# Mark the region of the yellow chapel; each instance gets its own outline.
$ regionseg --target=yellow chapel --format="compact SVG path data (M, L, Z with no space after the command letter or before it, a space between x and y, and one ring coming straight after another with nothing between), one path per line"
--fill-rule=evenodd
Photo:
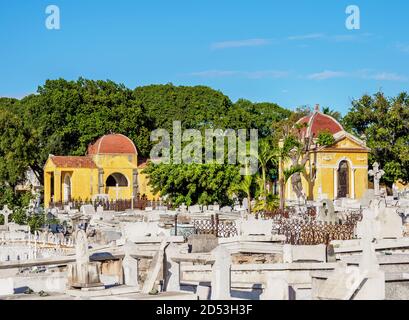
M142 161L138 162L138 154L137 149L131 139L121 134L110 134L101 137L94 143L89 146L86 156L56 156L50 155L45 165L44 172L44 205L47 209L52 202L57 203L66 203L73 200L93 200L98 197L103 197L110 200L129 200L135 197L145 197L149 200L155 200L159 197L153 194L148 185L148 178L142 171L146 165L146 161Z
M368 155L370 151L365 142L345 131L341 124L331 116L321 113L318 106L311 114L301 119L297 122L305 127L301 130L301 139L305 140L311 137L313 142L309 152L308 159L305 167L306 173L302 175L302 185L306 200L310 200L331 199L331 200L343 198L358 199L362 198L368 188ZM329 146L320 146L316 144L316 139L321 131L330 132L334 138L334 143ZM292 187L291 181L288 181L285 192L287 200L297 200L297 196Z

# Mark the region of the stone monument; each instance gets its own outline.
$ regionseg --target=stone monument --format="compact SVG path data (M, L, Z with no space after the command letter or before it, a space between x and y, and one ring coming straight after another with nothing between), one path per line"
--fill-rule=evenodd
M9 221L8 217L13 213L8 207L9 206L5 205L4 206L2 210L0 210L0 215L1 213L4 217L4 225L7 226Z
M98 264L94 262L90 262L89 256L87 236L84 230L78 230L75 237L76 241L75 249L76 255L76 263L68 265L67 273L68 275L68 285L73 288L87 288L104 287L100 280L100 269Z
M321 200L321 204L319 208L318 219L320 221L330 223L335 223L339 222L339 220L335 212L335 210L333 202L327 199Z
M368 172L369 176L373 176L374 178L374 193L376 197L379 197L381 195L380 188L380 181L382 177L385 173L384 171L379 169L379 163L377 162L376 161L373 165L373 170L371 170Z

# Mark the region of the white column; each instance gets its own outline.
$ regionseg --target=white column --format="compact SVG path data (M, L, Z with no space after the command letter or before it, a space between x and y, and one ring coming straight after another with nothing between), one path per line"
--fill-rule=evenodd
M351 171L352 175L351 173L351 199L355 199L355 173L356 169L354 168L352 168Z
M333 178L334 184L334 199L337 199L338 193L338 175L337 173L338 169L336 168L333 169L334 175L334 180Z

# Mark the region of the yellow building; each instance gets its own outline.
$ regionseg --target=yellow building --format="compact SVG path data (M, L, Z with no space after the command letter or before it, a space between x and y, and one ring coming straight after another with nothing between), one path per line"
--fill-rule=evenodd
M302 176L302 184L305 197L309 200L348 198L353 199L360 199L368 188L368 154L370 150L363 141L345 131L339 122L333 118L320 112L318 106L313 113L299 120L298 123L305 127L300 132L302 141L307 141L311 137L314 139L309 153L309 159L306 164L306 174ZM329 132L333 135L335 142L333 145L323 147L316 144L316 139L321 131ZM292 187L291 180L289 180L286 186L286 199L293 200L297 200L297 196Z
M120 134L110 134L102 137L93 144L88 147L87 155L78 157L72 156L56 156L50 155L45 165L44 172L44 199L45 207L48 208L51 202L67 202L73 200L92 200L98 197L109 198L109 200L129 200L135 197L141 197L145 196L151 201L158 197L153 195L149 187L146 175L141 173L147 163L142 161L138 163L138 152L133 142L125 136Z

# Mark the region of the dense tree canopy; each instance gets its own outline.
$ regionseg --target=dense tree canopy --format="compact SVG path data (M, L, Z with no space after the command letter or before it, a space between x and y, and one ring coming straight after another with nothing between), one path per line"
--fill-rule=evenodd
M409 182L409 95L405 93L401 93L397 97L391 98L387 98L383 93L379 92L373 96L365 95L360 99L353 101L351 110L345 117L343 121L346 129L351 131L358 136L364 135L367 142L367 146L371 149L370 164L377 160L385 172L384 181L390 186L396 181L400 179L404 182Z
M304 107L291 112L273 103L255 103L242 99L234 103L223 93L204 86L188 87L169 84L138 87L133 90L111 81L89 80L80 78L76 82L62 79L50 80L38 88L38 92L21 99L0 98L0 129L2 133L0 144L0 206L4 203L24 203L12 197L13 187L23 180L26 169L31 168L42 182L43 167L49 155L84 155L89 144L101 136L112 132L125 134L133 140L137 146L140 157L148 157L152 146L150 135L153 130L163 128L171 132L173 121L181 120L183 129L258 129L260 139L273 147L277 147L279 139L285 135L299 118L310 111ZM372 150L370 161L378 161L386 172L384 180L390 184L399 179L409 181L409 97L405 92L394 98L386 98L381 92L372 97L367 95L353 102L351 110L342 121L345 127L356 135L365 135L369 146ZM232 186L243 184L243 180L239 174L237 166L209 164L203 165L175 165L148 166L147 170L154 188L177 204L214 203L226 204L230 201L227 196ZM266 199L266 184L278 176L277 161L270 161L261 166L258 179L250 181L252 197L256 195L254 189L256 184L260 184L259 197ZM328 134L323 133L320 137L320 144L327 144L332 141ZM324 112L340 119L340 114L326 108ZM266 160L270 157L269 149L265 148Z
M166 164L155 165L151 164L145 171L150 177L152 185L155 191L160 191L162 195L166 196L174 205L179 205L183 203L187 205L200 204L212 204L216 202L222 205L231 204L231 200L227 197L230 186L241 179L238 166L232 165L202 164L182 164L178 165Z
M0 179L14 183L28 167L32 168L42 182L43 167L49 155L85 155L88 145L103 135L112 132L125 134L135 142L141 157L148 157L151 149L150 134L153 129L162 128L172 131L172 122L176 120L182 121L182 127L199 129L210 128L257 128L266 136L271 129L271 123L288 115L289 111L274 104L254 104L249 101L241 100L234 104L229 98L220 92L204 86L188 87L178 87L171 84L141 87L131 90L122 85L109 81L94 81L80 78L76 81L69 81L62 79L48 81L38 88L38 93L28 96L21 100L2 98L0 102L0 126L5 127L0 146L0 156L9 159L3 162L8 168L0 167Z

